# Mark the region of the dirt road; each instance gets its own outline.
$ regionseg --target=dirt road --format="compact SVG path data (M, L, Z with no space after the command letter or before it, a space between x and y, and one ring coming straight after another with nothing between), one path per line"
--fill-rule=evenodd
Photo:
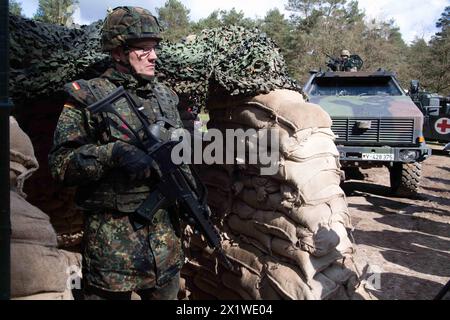
M417 199L396 198L389 194L389 177L387 168L380 168L361 170L367 176L364 181L351 180L345 183L343 187L346 192L353 224L355 229L353 233L357 251L355 260L359 269L369 285L368 290L374 299L432 299L450 278L450 156L433 149L433 156L423 163L423 177L420 195Z

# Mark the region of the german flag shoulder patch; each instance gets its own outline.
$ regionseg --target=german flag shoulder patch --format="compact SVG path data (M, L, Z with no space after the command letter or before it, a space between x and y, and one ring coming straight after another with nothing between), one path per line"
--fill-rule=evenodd
M75 81L76 82L72 82L72 86L75 91L77 91L81 89L80 85Z

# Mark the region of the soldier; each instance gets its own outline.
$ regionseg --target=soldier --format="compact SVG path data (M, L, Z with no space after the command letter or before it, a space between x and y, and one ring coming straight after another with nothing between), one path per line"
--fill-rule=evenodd
M341 71L345 71L354 72L358 71L356 67L356 65L355 67L350 59L350 54L349 50L344 50L346 49L342 50L340 58L340 63L339 70Z
M152 171L150 156L131 144L129 138L115 121L105 114L95 115L88 113L86 107L106 96L119 86L123 86L134 99L141 103L141 111L152 123L159 117L164 117L181 127L181 121L177 110L178 98L174 92L155 79L156 50L161 37L161 29L156 18L148 10L138 7L117 7L108 14L102 28L102 50L111 54L114 66L106 71L101 77L89 80L78 80L64 87L69 96L60 116L54 135L54 145L48 157L52 175L55 179L68 186L77 186L76 203L85 213L85 226L83 244L83 275L85 299L130 299L133 291L143 299L176 299L179 288L179 273L184 261L177 225L178 221L174 207L160 209L151 223L137 230L133 227L134 212L147 198L155 184L155 175ZM118 101L116 108L132 124L134 118Z

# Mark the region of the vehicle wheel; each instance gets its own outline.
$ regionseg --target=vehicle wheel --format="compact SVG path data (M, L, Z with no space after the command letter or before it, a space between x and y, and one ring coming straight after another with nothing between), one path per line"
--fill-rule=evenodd
M407 163L409 164L395 163L394 165L390 170L390 179L391 189L394 194L398 196L409 197L413 197L417 195L419 190L419 185L421 177L421 172L422 170L421 163L415 162L417 163Z

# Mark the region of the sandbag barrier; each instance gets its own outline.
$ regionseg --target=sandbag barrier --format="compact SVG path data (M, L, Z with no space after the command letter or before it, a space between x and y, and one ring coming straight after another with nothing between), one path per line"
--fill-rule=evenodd
M349 239L347 231L351 226L345 195L340 187L339 155L335 145L329 117L319 106L304 102L300 93L287 90L275 90L268 94L241 100L218 99L209 105L210 117L208 127L223 130L227 128L276 128L280 131L279 158L279 169L276 175L262 176L255 168L259 165L202 165L198 170L209 191L208 201L223 239L222 243L226 254L234 265L234 270L227 270L199 236L195 235L189 227L185 229L184 240L188 261L182 272L185 295L192 299L245 299L249 300L266 299L351 299L360 282L352 258L354 249Z
M38 163L34 154L34 149L30 139L21 129L14 118L10 116L10 185L11 231L11 299L28 300L68 300L73 299L71 288L81 282L81 254L58 249L57 234L50 221L50 217L38 208L26 201L26 195L23 190L25 181L38 169Z

